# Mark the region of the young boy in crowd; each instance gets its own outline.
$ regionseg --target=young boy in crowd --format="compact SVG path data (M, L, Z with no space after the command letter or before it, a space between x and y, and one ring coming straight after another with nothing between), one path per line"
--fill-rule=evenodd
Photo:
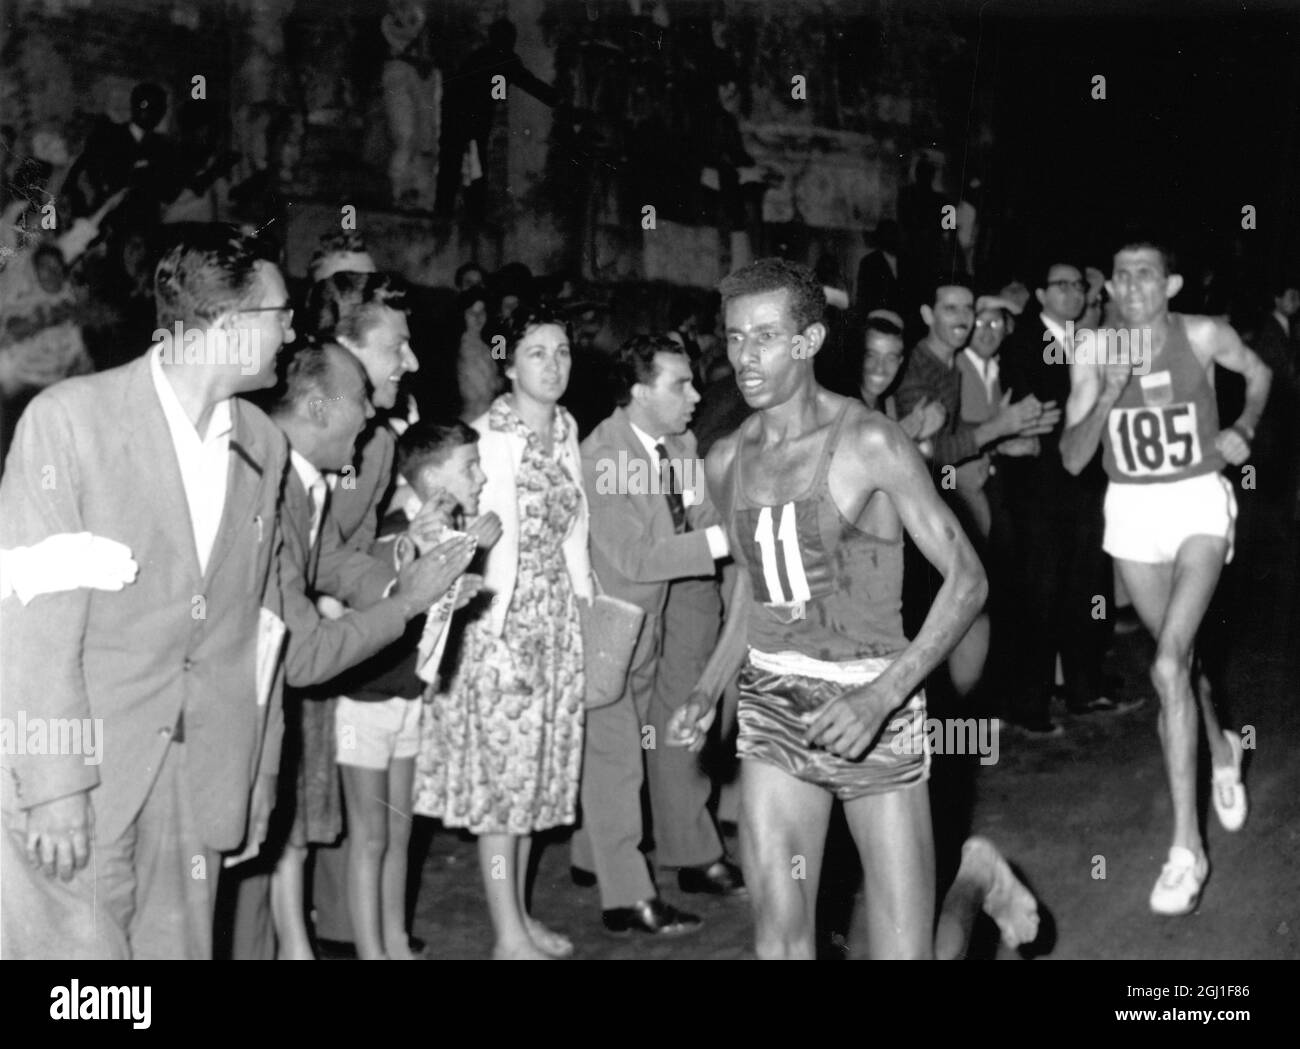
M338 762L341 770L352 845L348 856L347 897L359 958L412 959L405 923L407 860L423 683L416 668L429 653L421 643L426 617L418 617L401 639L358 667L347 679L348 686L337 707ZM444 529L460 529L475 537L480 548L490 547L500 536L502 526L494 513L478 517L478 499L486 479L479 465L476 431L459 421L448 424L418 423L407 430L397 445L399 482L371 553L403 563L417 555L414 542L407 537L407 527L427 501L436 500L445 508ZM455 607L462 607L476 595L482 577L467 575L462 577Z

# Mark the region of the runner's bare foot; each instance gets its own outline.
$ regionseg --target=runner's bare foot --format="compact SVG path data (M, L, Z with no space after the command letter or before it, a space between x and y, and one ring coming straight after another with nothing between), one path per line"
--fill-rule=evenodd
M497 943L494 947L492 955L493 960L554 960L554 956L542 950L528 937L522 940L510 943Z
M985 838L977 836L969 839L963 846L961 863L958 878L965 876L987 887L982 909L998 926L1002 934L1003 943L1013 948L1033 941L1038 933L1039 920L1036 901L1033 895L1017 878L998 850Z
M530 917L525 920L529 935L535 945L552 958L569 958L574 952L574 945L568 937L549 928L535 919Z

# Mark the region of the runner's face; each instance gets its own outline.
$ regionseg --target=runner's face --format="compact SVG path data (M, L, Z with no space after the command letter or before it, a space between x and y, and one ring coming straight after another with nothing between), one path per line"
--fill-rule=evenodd
M893 382L901 366L903 355L902 339L874 331L867 334L865 344L866 350L863 361L861 381L862 389L874 400L882 396Z
M725 325L728 358L736 374L736 380L745 401L752 408L761 409L785 403L812 375L812 357L822 340L825 330L821 324L810 325L804 332L799 332L791 315L788 289L779 289L738 297L727 302L725 308Z
M1182 287L1181 277L1166 274L1161 253L1154 248L1135 248L1116 253L1111 280L1107 282L1107 289L1123 320L1130 325L1140 325L1154 320L1166 310L1168 301Z

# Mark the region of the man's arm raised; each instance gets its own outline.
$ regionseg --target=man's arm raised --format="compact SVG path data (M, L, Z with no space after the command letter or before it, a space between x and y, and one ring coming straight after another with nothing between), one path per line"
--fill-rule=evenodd
M906 702L965 634L985 602L989 586L978 557L953 514L939 496L919 454L897 425L873 419L863 424L854 452L877 476L877 488L890 497L904 527L922 553L945 579L917 636L878 678L863 687L851 689L825 705L809 723L804 736L805 743L822 746L842 757L856 759L863 754L890 713Z
M1066 423L1060 439L1060 450L1063 467L1073 475L1078 475L1095 455L1108 414L1127 382L1131 369L1129 364L1107 365L1100 369L1096 364L1072 362L1071 367L1071 391L1066 407Z

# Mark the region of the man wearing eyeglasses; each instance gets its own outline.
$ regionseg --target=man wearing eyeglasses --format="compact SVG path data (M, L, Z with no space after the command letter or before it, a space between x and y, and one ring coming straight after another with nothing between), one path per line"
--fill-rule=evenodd
M1015 605L1024 622L1018 632L1018 671L1009 696L1008 720L1032 737L1059 736L1065 729L1050 716L1058 651L1061 656L1067 709L1072 715L1119 710L1121 705L1106 696L1102 668L1106 637L1106 619L1113 601L1109 560L1101 549L1103 478L1098 461L1090 464L1077 479L1062 467L1059 449L1060 421L1040 438L1040 454L1003 463L1018 561ZM1002 382L1015 398L1032 395L1064 405L1070 393L1070 368L1064 361L1074 352L1073 324L1083 315L1088 287L1081 267L1058 259L1042 270L1035 296L1040 310L1025 316L1002 350ZM1106 602L1098 614L1097 595Z
M224 853L256 854L265 835L279 766L282 713L276 668L283 636L277 570L277 510L288 453L284 438L266 416L234 394L273 385L276 353L295 336L286 314L287 292L279 270L231 226L185 227L156 270L157 323L165 330L177 325L201 347L243 340L259 349L255 368L222 354L165 355L162 346L122 367L60 383L36 397L19 423L0 492L0 546L31 546L52 534L85 532L126 545L141 567L136 581L116 592L81 589L43 595L5 613L0 673L5 718L25 717L28 723L94 725L100 762L58 747L5 756L0 783L0 871L4 884L0 950L7 958L211 958L214 893Z
M969 341L975 320L974 299L970 288L956 278L938 281L929 304L920 308L929 332L912 350L894 400L901 419L925 401L943 406L946 422L932 438L918 444L922 454L931 459L939 474L937 484L951 498L955 496L953 467L979 459L982 454L1010 438L1036 436L1050 431L1059 422L1060 408L1030 395L1013 404L1004 396L991 416L979 424L963 420L961 410L963 379L955 361ZM948 660L948 673L954 689L964 697L976 687L983 673L988 645L988 617L981 615ZM909 607L923 608L937 583L919 560L914 571L907 574L909 594L905 600Z

